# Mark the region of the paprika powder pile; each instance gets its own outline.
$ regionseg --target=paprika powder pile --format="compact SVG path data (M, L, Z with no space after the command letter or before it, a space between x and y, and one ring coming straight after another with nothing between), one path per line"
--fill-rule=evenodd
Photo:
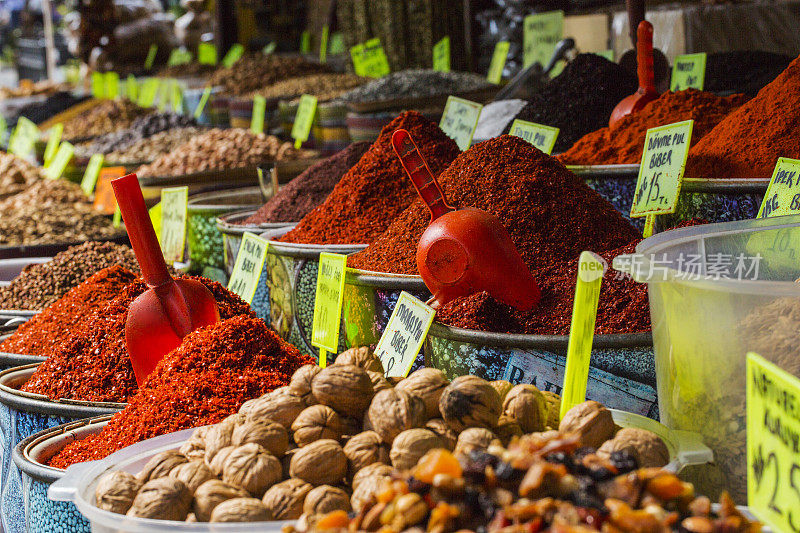
M270 331L262 320L246 316L239 316L198 329L185 337L181 346L169 353L159 362L134 396L130 398L128 406L113 417L101 432L70 444L50 460L50 466L64 468L78 462L100 459L124 447L146 439L184 429L217 423L237 411L246 400L258 397L288 384L293 373L302 366L315 363L310 356L305 355Z
M721 97L709 92L700 91L695 89L688 89L680 91L667 92L638 111L622 118L612 127L604 127L582 137L565 152L556 157L565 164L588 165L613 164L637 164L641 161L646 133L648 129L691 119L695 120L690 143L694 145L735 109L742 105L747 99L742 95L736 95Z
M455 301L439 310L439 321L492 331L537 334L566 334L569 328L578 257L584 249L608 255L639 240L642 236L616 209L557 161L520 138L505 135L474 146L458 157L439 179L448 199L457 208L476 207L496 215L506 228L522 257L540 286L543 299L535 310L523 314L492 300L486 295L475 295ZM399 216L386 232L365 250L348 258L348 266L373 271L417 275L415 254L418 242L430 219L430 213L419 199ZM611 312L598 318L598 332L640 331L649 329L649 311L645 287L639 296L628 296L633 284L617 288L609 282L605 289L608 299L600 304L617 308L618 318Z
M65 398L88 401L111 402L124 402L137 392L137 384L125 343L125 325L128 309L134 299L147 289L143 281L137 279L120 290L116 296L82 315L72 317L73 324L62 324L62 328L69 329L70 335L51 351L47 360L40 365L20 390L44 395L54 399ZM218 283L205 278L189 276L207 287L216 300L221 318L225 319L240 315L255 316L247 303Z
M726 117L689 151L685 176L692 178L770 178L779 157L800 158L800 145L797 141L800 131L800 57L797 57L776 79L766 86L751 100Z
M416 199L417 194L392 148L391 135L398 129L403 128L409 131L434 174L438 175L461 153L455 142L444 134L437 125L415 111L408 111L401 114L383 128L379 137L366 153L341 179L325 201L304 217L296 227L278 240L286 242L313 244L368 244L384 232L400 213Z

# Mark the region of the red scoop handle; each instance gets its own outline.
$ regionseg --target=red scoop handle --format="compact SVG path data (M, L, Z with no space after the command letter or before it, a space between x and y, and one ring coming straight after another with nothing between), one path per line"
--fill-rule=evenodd
M447 201L440 186L407 130L399 129L392 134L392 145L411 181L421 198L430 210L432 222L444 214L455 210Z
M654 81L653 54L653 35L654 31L651 23L643 19L638 25L637 34L637 69L639 88L639 93L644 94L651 94L656 92Z
M142 277L147 285L151 287L158 287L169 283L171 279L154 229L147 210L136 174L130 174L111 181L112 186L134 251L142 273Z

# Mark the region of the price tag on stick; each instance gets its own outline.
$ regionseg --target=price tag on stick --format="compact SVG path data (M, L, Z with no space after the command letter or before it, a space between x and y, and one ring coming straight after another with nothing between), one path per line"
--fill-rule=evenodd
M319 57L320 59L320 63L326 63L327 59L328 46L329 36L330 30L328 25L324 25L322 29L321 37L320 42L320 53Z
M363 76L377 78L384 76L390 73L390 68L387 57L384 51L379 38L373 38L362 44L357 45L351 48L351 56L356 74Z
M347 259L345 255L322 252L320 256L315 299L312 335L312 345L320 349L319 366L324 368L327 364L327 352L336 352L338 347L346 265Z
M704 86L704 81L706 66L706 53L677 55L671 74L670 91L676 91L691 88L702 90Z
M104 74L104 84L105 90L104 92L105 98L112 99L116 99L119 95L119 81L120 81L118 73L114 72L108 72Z
M160 80L157 78L148 78L143 84L139 92L139 97L138 104L142 107L148 108L153 106L157 94L160 86Z
M245 49L243 45L237 43L231 46L231 47L225 55L222 60L222 65L228 68L232 66L241 58L244 53Z
M104 154L95 154L91 156L80 185L84 193L89 196L93 193L101 170L104 162Z
M800 213L800 160L785 158L779 158L775 168L769 185L761 205L757 218L766 218Z
M59 148L45 172L46 177L50 179L59 179L63 174L67 166L72 159L74 154L74 146L68 142L65 141L60 144Z
M217 65L217 50L215 44L203 42L198 44L198 61L200 64Z
M545 66L553 54L556 45L563 37L564 11L551 11L525 16L523 23L523 58L524 68L536 63Z
M158 50L158 45L152 44L149 48L148 53L146 57L145 64L145 69L148 70L152 69Z
M800 527L800 450L797 445L800 434L800 380L757 354L749 352L746 361L747 466L748 508L773 531L797 531Z
M108 167L100 170L95 189L95 194L93 203L93 207L104 214L111 215L116 211L117 207L116 199L111 182L114 179L126 175L125 167Z
M24 117L20 117L9 141L8 151L23 158L26 157L33 152L35 143L40 136L40 132L36 124Z
M455 141L459 148L463 151L469 148L482 110L483 105L453 96L449 96L440 122L440 127L449 137Z
M406 377L410 370L423 344L435 316L435 310L403 290L400 295L387 325L374 351L381 361L387 377Z
M198 105L194 111L194 118L199 119L202 115L203 111L209 99L212 90L211 86L206 86L202 94Z
M552 127L526 121L515 119L510 129L510 134L522 138L546 154L551 154L559 133L559 128Z
M91 93L93 98L101 99L105 97L105 81L103 73L95 71L91 75Z
M135 77L132 74L127 77L126 82L126 90L128 99L134 102L138 101L137 100L138 94L138 83Z
M186 227L188 196L188 186L165 188L161 191L162 218L161 223L160 245L165 261L170 263L183 261L186 235Z
M269 245L268 241L249 232L245 231L227 288L249 303L253 300L261 276Z
M432 66L433 70L444 72L451 72L451 61L450 40L449 36L445 36L433 46Z
M591 252L585 251L581 253L571 323L560 412L561 419L574 406L585 401L593 340L600 290L606 262Z
M487 75L487 79L490 83L497 84L501 83L504 68L509 51L510 45L509 41L500 41L495 45L494 52L492 57Z
M294 123L291 132L291 136L295 141L295 148L299 149L304 141L308 140L316 111L317 105L317 98L310 95L303 95L300 100Z
M300 49L301 53L311 53L311 32L305 29L301 34L301 38Z
M252 132L258 134L264 132L264 128L266 108L266 99L260 95L256 95L254 98L252 111L251 124L250 128Z
M44 162L44 167L47 168L56 154L60 143L64 128L63 123L57 123L50 131L48 140L45 149L43 158Z

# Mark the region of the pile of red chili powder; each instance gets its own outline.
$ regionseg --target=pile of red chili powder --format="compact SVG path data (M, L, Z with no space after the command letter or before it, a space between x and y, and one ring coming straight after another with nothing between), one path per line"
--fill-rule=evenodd
M610 258L638 241L642 236L610 204L555 159L541 152L520 138L505 135L474 146L458 157L439 179L450 201L458 207L476 207L495 214L508 230L521 255L540 285L543 296L539 306L531 312L521 313L495 301L485 294L474 295L450 303L439 310L437 317L442 322L468 328L514 333L545 334L566 334L569 328L578 256L585 249ZM417 275L415 256L417 244L430 219L429 211L420 200L413 204L367 249L348 258L348 266L374 271ZM607 279L603 290L596 330L601 333L643 331L649 330L649 311L645 287L631 281Z
M128 308L134 299L147 289L144 282L137 279L119 290L116 295L82 315L72 317L70 322L62 323L61 327L69 331L69 336L50 352L47 360L41 364L22 388L26 392L42 394L54 399L63 398L91 401L126 402L138 389L125 343L124 331ZM221 318L225 319L240 315L255 316L248 304L218 283L201 277L188 277L198 280L210 290L216 300ZM116 265L100 272L85 282L89 283L96 277L118 268L129 276L133 274Z
M729 115L689 151L685 175L692 178L770 178L779 157L800 158L800 144L796 141L800 133L800 57L797 57L776 79L759 91L758 95Z
M103 458L117 450L143 440L175 431L215 423L236 412L246 400L258 397L289 383L292 375L300 366L313 363L312 358L300 354L296 348L282 340L259 319L239 316L197 330L186 337L181 346L167 355L160 361L124 410L113 417L101 432L70 444L50 460L50 465L61 469L75 463Z
M314 244L368 244L378 237L417 196L416 192L394 152L391 143L391 136L397 129L404 128L410 132L433 173L438 176L460 153L456 144L440 130L438 126L415 111L408 111L401 114L384 127L379 137L366 153L341 179L325 201L304 217L294 229L278 240L288 242Z
M605 127L583 136L570 149L556 157L566 164L592 165L603 164L638 164L641 160L646 133L648 129L691 119L695 120L690 143L695 144L715 127L722 120L746 101L746 96L738 94L726 97L721 97L709 92L688 89L681 91L664 93L658 99L647 104L642 110L624 117L612 127Z

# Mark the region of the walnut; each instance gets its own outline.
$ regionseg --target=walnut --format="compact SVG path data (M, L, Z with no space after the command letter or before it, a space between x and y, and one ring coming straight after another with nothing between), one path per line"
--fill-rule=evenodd
M580 445L597 448L604 442L613 438L616 428L611 412L601 404L595 401L586 401L571 408L560 422L559 431L563 433L572 433L577 434L580 440Z
M312 443L296 451L291 459L290 468L291 477L299 478L315 486L329 484L333 485L339 483L344 479L347 469L347 459L342 448L336 440L324 439Z
M547 406L547 418L546 427L551 428L558 428L560 421L560 413L561 397L557 394L551 391L541 391L545 399Z
M354 476L351 485L354 491L357 490L360 485L369 479L374 477L379 478L389 478L393 474L394 470L391 466L381 463L374 463L361 469Z
M509 391L515 386L511 383L504 380L496 380L489 383L494 387L501 399L501 401L504 400Z
M433 431L426 429L416 428L401 432L394 440L390 452L390 458L393 466L399 470L407 470L413 468L422 456L430 450L445 447L440 439Z
M372 383L373 387L373 391L376 393L382 390L388 389L393 387L381 372L375 372L367 369L367 373Z
M336 359L334 364L343 365L354 365L369 371L377 372L383 375L385 371L379 357L377 357L372 349L368 346L351 348L337 355Z
M247 416L249 415L251 409L255 402L256 402L260 399L259 398L256 398L245 401L240 408L239 407L238 413Z
M411 396L421 398L425 405L427 419L435 418L439 416L439 400L445 388L449 385L449 381L441 370L433 368L423 368L414 372L396 386L397 389L408 392Z
M248 421L256 421L267 420L277 422L283 426L288 430L295 419L307 406L304 400L296 395L281 393L276 394L274 390L273 393L263 396L256 401L249 410L247 417Z
M501 415L496 428L496 433L498 438L503 445L506 447L513 437L521 437L524 433L520 425L516 419L507 415Z
M414 397L402 390L395 388L381 391L375 395L368 409L368 419L374 431L380 435L383 441L390 444L398 434L405 430L422 426L425 422L425 406L422 400Z
M359 419L351 417L344 416L340 416L342 423L342 438L355 436L363 431L362 423Z
M239 486L248 491L253 496L262 497L268 488L281 480L283 475L280 461L269 453L266 449L255 443L249 443L234 449L228 456L223 465L222 476L223 481Z
M196 459L203 460L205 456L205 441L203 437L196 437L194 434L177 450L191 461Z
M237 427L232 434L232 446L240 446L249 443L257 443L264 447L268 452L277 457L280 457L285 454L288 448L289 438L287 430L280 424L266 420L260 421L249 421Z
M528 433L543 431L545 428L547 417L547 406L546 401L539 389L532 385L526 384L521 384L513 387L508 393L503 403L503 413L515 419L519 424L523 432Z
M277 484L268 489L263 498L263 502L271 512L275 520L293 520L299 518L303 511L303 505L306 497L313 487L309 484L299 479L292 478Z
M310 491L306 497L303 507L303 512L308 515L317 514L323 514L334 511L339 510L350 512L351 509L350 498L346 492L340 488L328 485L321 485Z
M467 455L472 451L477 450L486 451L491 444L500 444L500 441L494 433L488 429L475 427L467 429L460 433L455 447L454 454L459 455Z
M234 428L232 424L219 423L211 427L205 436L205 460L209 465L213 461L214 457L221 449L232 445L232 436Z
M221 421L220 424L226 424L231 425L234 429L247 421L247 415L237 412L230 415Z
M260 522L269 521L273 518L271 513L267 507L261 500L250 497L228 499L216 506L210 516L210 522Z
M365 431L354 436L348 441L343 450L348 460L348 476L351 478L360 470L365 467L376 462L388 464L389 460L389 451L386 445L382 441L381 437L375 431Z
M192 495L199 486L210 479L214 479L215 475L203 460L194 460L177 466L170 471L169 476L183 482L189 489Z
M168 477L162 477L148 481L143 485L134 499L131 506L127 512L127 516L167 520L183 521L187 517L192 501L192 494L184 483L176 479Z
M222 468L227 458L230 454L236 447L232 446L228 446L221 449L216 453L211 461L206 460L205 462L215 476L220 477L222 474Z
M443 447L450 451L451 451L455 448L458 437L458 433L452 430L442 418L435 418L430 420L426 423L425 427L429 429L439 436L443 443Z
M471 375L457 377L445 390L440 398L439 407L443 419L453 430L460 432L469 427L480 427L491 428L495 427L502 411L502 404L498 393L487 381Z
M611 452L627 450L637 461L639 467L662 467L669 463L670 459L669 450L663 440L656 434L647 430L636 428L623 428L617 432L614 438L603 443L597 451L597 455L604 458L609 459Z
M330 407L326 405L314 405L301 412L295 420L291 427L293 434L294 441L301 447L318 440L323 439L330 439L337 440L342 437L343 429L343 425L340 416Z
M382 488L385 481L392 478L388 475L373 475L362 480L354 490L350 499L353 510L359 513L366 507L375 501L375 494Z
M161 452L153 456L145 465L142 470L138 475L139 480L145 483L151 480L168 476L170 471L178 465L188 462L188 458L175 449L169 451Z
M193 504L193 511L198 521L203 522L208 522L215 507L224 501L235 498L241 498L250 496L247 491L238 486L218 480L212 479L199 486L195 492Z
M319 402L332 408L342 415L353 417L361 417L369 405L374 393L371 381L365 369L353 365L335 364L325 368L315 376L312 382L312 393Z
M105 475L101 478L96 487L95 492L96 506L104 510L120 514L125 514L131 506L133 501L142 485L142 482L133 475L127 472L119 470Z
M306 365L296 370L292 377L289 386L290 393L305 400L308 405L312 405L316 403L316 399L312 396L311 385L313 379L322 369L316 365Z

